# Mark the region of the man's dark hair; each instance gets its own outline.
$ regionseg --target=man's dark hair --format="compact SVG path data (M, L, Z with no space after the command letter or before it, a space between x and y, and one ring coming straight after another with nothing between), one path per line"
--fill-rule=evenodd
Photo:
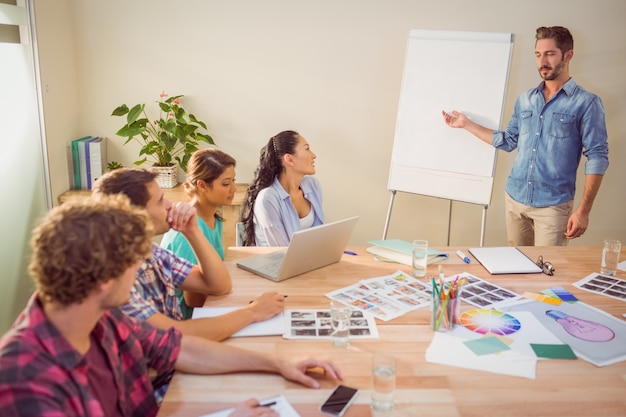
M150 197L147 184L151 182L157 177L158 173L145 169L133 168L121 168L109 172L98 179L95 183L92 191L94 195L102 195L123 194L127 196L133 205L142 207L146 207Z
M546 27L543 26L536 29L536 40L545 39L554 39L557 47L560 49L563 55L568 51L573 50L573 38L570 32L566 27L558 26Z

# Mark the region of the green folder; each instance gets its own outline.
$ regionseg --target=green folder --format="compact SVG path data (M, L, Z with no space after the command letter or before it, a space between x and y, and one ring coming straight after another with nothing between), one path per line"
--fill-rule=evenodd
M83 145L82 143L91 138L91 136L87 136L82 138L73 140L71 142L72 159L73 165L74 187L76 189L82 189L83 187L81 176L81 170L82 172L79 152L80 154L79 148Z
M372 240L368 241L369 244L408 256L409 260L412 253L412 243L398 239L386 239L384 240ZM428 264L439 262L448 258L448 253L429 248L428 251ZM380 256L386 256L381 253L378 253L374 250L367 250L370 252ZM410 266L410 260L408 264Z

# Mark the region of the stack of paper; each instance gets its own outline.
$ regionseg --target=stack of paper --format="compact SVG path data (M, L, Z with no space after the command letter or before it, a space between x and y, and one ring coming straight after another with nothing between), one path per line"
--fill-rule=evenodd
M384 240L373 240L367 242L375 246L367 247L366 251L385 260L393 261L399 263L409 266L412 266L412 244L409 242L397 239L388 239ZM448 254L434 249L428 249L428 264L435 263L447 259Z

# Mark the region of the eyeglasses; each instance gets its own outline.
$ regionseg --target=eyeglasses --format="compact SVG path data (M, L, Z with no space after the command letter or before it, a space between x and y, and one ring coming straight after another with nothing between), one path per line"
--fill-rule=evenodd
M554 275L555 269L551 263L551 262L546 261L544 263L542 255L540 255L536 263L542 270L543 273L550 276Z

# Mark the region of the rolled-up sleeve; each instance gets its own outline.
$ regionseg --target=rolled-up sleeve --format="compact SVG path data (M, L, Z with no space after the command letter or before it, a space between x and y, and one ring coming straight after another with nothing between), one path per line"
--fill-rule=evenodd
M596 97L591 102L581 121L581 129L583 145L584 148L583 153L587 159L585 166L585 174L591 174L604 175L607 170L609 165L608 154L608 138L605 121L605 112L600 98Z

